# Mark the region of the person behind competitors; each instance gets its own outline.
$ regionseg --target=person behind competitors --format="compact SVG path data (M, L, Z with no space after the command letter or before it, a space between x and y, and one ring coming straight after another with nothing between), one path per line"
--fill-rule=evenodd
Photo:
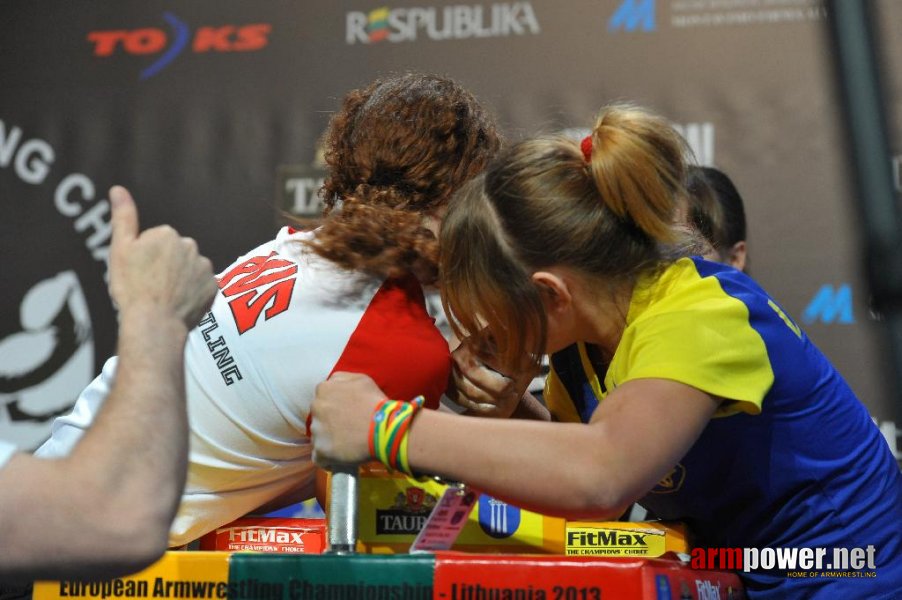
M746 233L746 222L743 200L730 178L723 172L713 167L689 165L687 185L689 204L688 216L690 222L712 246L713 251L703 254L706 259L730 265L744 272L748 272L748 253Z
M272 510L314 496L316 478L306 424L316 384L336 369L366 373L399 398L423 394L428 406L435 407L448 384L451 362L448 346L425 310L422 286L432 284L437 276L438 244L434 233L453 193L484 168L501 144L494 123L471 94L451 79L432 75L407 74L383 78L347 94L325 133L325 159L329 170L321 192L325 205L324 222L312 233L283 228L275 238L239 258L218 276L220 291L211 310L189 336L186 353L191 449L186 489L169 537L178 546L248 513ZM80 398L73 413L58 420L50 439L38 452L63 454L89 422L83 417L102 401L115 365L113 360Z
M188 332L209 308L216 290L210 260L198 255L196 242L179 236L171 227L156 227L139 234L137 210L127 190L117 186L110 190L112 237L110 252L110 293L119 311L118 349L120 356L118 372L103 410L98 411L95 425L65 459L47 460L15 451L15 446L0 439L0 583L28 584L35 579L92 579L116 577L140 570L159 558L168 546L166 533L174 515L184 486L188 447L183 351Z
M398 469L446 476L528 509L574 519L612 519L636 500L662 518L686 521L701 548L875 547L876 578L789 578L780 572L756 571L742 574L750 598L895 598L902 584L902 475L881 435L843 378L780 306L751 279L734 268L693 256L687 227L675 222L675 207L683 200L687 151L683 140L665 120L637 108L615 105L602 111L588 139L540 138L515 144L454 200L442 226L441 290L456 333L491 338L496 351L491 364L509 375L536 369L542 355L569 352L573 360L555 366L547 381L545 399L560 423L469 417L419 410L403 418L405 453L387 447L374 415L392 416L394 402L367 377L342 373L319 385L313 407L314 460L324 465L378 458Z

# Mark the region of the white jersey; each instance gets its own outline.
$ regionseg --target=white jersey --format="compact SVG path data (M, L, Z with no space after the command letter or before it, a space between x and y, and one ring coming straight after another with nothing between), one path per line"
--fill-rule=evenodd
M2 468L12 457L17 451L17 446L13 444L0 439L0 468Z
M413 278L382 280L343 270L309 251L300 241L311 235L284 228L274 240L243 256L218 276L220 290L210 311L188 337L185 353L185 374L190 430L189 470L183 500L169 536L172 545L182 545L293 490L306 487L312 492L315 473L305 426L316 385L337 370L370 374L390 397L408 399L422 393L435 408L448 381L451 363L447 344L426 311L422 289ZM107 396L115 373L115 357L106 363L101 374L80 396L71 414L55 420L50 438L36 453L44 457L68 454Z

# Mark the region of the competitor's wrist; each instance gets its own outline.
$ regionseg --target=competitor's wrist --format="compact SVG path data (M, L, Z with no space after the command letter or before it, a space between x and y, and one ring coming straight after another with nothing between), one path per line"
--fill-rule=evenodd
M188 336L188 329L182 320L165 311L157 310L152 306L145 305L140 308L136 307L119 312L119 329L117 345L117 354L121 355L128 354L133 356L132 360L146 360L154 363L164 356L180 358Z
M410 475L414 475L408 461L408 440L409 430L415 416L422 407L425 400L421 395L409 402L405 402L396 400L384 399L377 404L371 416L368 440L368 448L371 457L381 462L390 468Z

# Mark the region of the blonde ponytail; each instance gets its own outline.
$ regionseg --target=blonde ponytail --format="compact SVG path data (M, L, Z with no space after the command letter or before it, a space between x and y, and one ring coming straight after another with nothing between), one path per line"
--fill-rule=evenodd
M672 242L675 238L674 224L677 200L680 196L686 172L686 157L688 150L684 140L664 119L632 106L616 105L604 109L597 119L591 135L592 147L589 171L603 203L618 217L630 219L643 232L656 242Z
M675 221L677 205L685 195L684 184L687 152L685 142L665 120L633 107L615 106L602 111L588 144L561 136L537 138L520 142L504 150L482 176L463 188L449 207L440 234L442 293L451 322L459 336L480 332L485 322L498 350L499 366L517 373L517 357L537 363L546 346L547 322L543 301L530 277L536 270L555 265L566 266L606 284L633 283L641 274L658 269L690 252L689 233Z

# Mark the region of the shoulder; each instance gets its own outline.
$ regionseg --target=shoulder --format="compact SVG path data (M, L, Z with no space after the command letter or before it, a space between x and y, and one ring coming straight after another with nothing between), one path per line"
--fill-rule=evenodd
M371 375L390 397L409 399L422 393L427 397L428 405L434 407L447 385L451 362L448 344L426 309L422 288L413 277L385 280L371 299L334 370L361 372Z
M631 305L627 325L611 366L611 374L618 385L637 378L660 378L676 380L721 398L746 401L758 407L775 379L766 336L775 323L788 330L786 326L768 305L769 298L754 281L733 269L698 259L681 259L653 278L638 286Z

